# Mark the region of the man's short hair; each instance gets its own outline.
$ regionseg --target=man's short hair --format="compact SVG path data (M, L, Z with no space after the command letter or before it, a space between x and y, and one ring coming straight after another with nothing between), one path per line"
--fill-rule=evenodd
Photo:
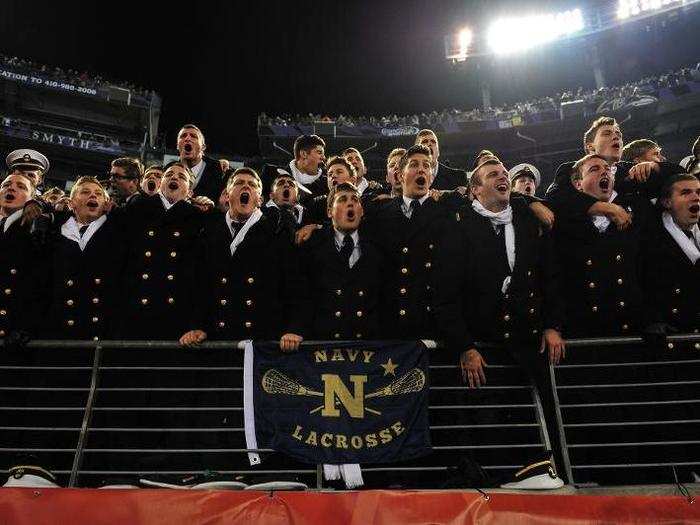
M399 163L399 171L403 171L409 161L410 157L418 154L422 154L427 156L432 159L432 153L429 147L419 144L415 144L406 150L401 159Z
M340 154L340 156L344 157L350 153L354 153L362 157L361 153L358 149L353 147L351 147L344 149Z
M632 162L636 158L643 156L648 151L654 148L659 148L658 144L652 140L648 139L638 139L626 144L622 150L621 155L621 160Z
M584 151L586 151L587 145L593 142L595 138L597 132L599 128L603 126L610 125L617 125L619 128L619 125L616 120L612 117L603 116L593 121L593 122L588 130L584 133L583 140Z
M103 194L107 199L108 195L104 187L97 178L90 176L82 176L77 179L71 188L70 193L71 200L77 192L80 186L90 183L99 186Z
M303 151L308 153L313 149L319 146L323 147L325 149L326 145L324 140L317 135L302 135L297 137L295 141L293 150L295 159L298 159Z
M355 185L349 182L344 182L334 187L330 192L327 198L327 207L332 208L335 198L339 193L344 192L350 192L360 198L360 194L359 191Z
M479 164L475 168L472 172L469 182L471 186L480 186L482 183L480 176L478 174L482 167L492 165L502 165L502 162L496 158L491 158Z
M190 186L194 183L195 178L193 173L189 166L184 162L177 160L167 163L163 168L163 174L170 168L174 166L178 166L182 168L188 175Z
M201 143L205 145L205 138L203 133L197 125L190 123L183 125L178 132L178 137L183 129L192 129L196 131L200 138Z
M699 179L694 175L686 173L679 173L667 178L659 192L659 197L657 200L658 203L665 199L669 199L672 195L673 189L674 184L685 181L696 181Z
M115 167L122 168L129 179L138 180L143 176L144 172L143 165L139 159L127 157L122 157L113 160L110 166Z
M326 169L330 170L331 166L337 164L343 165L347 169L349 174L354 178L358 176L355 167L346 159L342 156L334 156L326 163Z
M287 173L279 173L273 180L270 188L273 189L277 185L280 180L285 179L289 179L296 187L296 181L293 176ZM234 169L233 171L232 169L232 175L233 173Z
M149 171L156 170L163 172L164 170L163 166L162 165L154 164L155 165L151 165L145 168L144 173L144 175L148 173Z
M31 188L31 192L33 195L36 190L36 187L34 182L27 172L17 167L13 167L13 168L9 170L7 174L3 179L3 180L10 176L15 175L21 176L28 180L29 184Z
M404 148L394 148L389 154L387 157L387 161L391 158L398 155L402 156L408 151Z
M228 183L236 170L236 168L228 167L224 172L222 180L223 182L224 188L227 188L228 184Z
M241 175L247 175L251 176L256 180L259 191L262 192L262 182L260 177L257 172L253 169L249 167L242 167L237 169L231 173L228 179L226 187L227 191L229 191L231 187L236 176Z
M46 197L55 194L61 196L61 197L65 195L65 191L63 189L54 186L50 188L42 193L42 197Z
M437 139L437 135L433 130L426 128L425 129L421 129L416 135L414 144L418 144L421 137L428 135L432 135L436 137Z
M608 163L607 159L600 155L596 154L588 154L575 162L571 169L571 181L580 180L583 178L583 174L580 169L591 159L600 159Z
M472 171L475 171L477 168L481 163L481 159L486 156L498 157L492 151L485 149L483 149L476 154L472 163Z

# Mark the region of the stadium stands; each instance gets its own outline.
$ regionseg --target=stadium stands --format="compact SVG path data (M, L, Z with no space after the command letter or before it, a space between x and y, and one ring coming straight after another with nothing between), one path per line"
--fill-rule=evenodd
M14 57L0 58L0 116L2 123L0 130L0 147L6 151L30 145L45 152L51 159L52 168L48 174L48 182L62 186L77 174L103 172L111 159L117 156L162 156L162 144L158 139L158 125L161 101L157 94L125 82L111 82L101 76L53 67Z
M399 130L403 127L429 128L446 133L461 132L460 123L479 122L494 122L497 128L506 128L559 119L561 104L582 100L586 115L611 112L631 107L653 103L658 100L700 90L700 63L691 68L687 67L656 77L649 77L618 86L605 87L594 90L586 90L581 87L538 99L519 102L513 104L489 108L477 108L470 110L448 109L404 116L393 115L377 116L350 116L340 115L336 117L318 114L269 116L264 113L260 114L258 120L259 134L285 135L289 133L298 134L298 130L291 131L284 129L310 125L321 122L334 123L339 135L360 135L367 134L390 135L392 130Z

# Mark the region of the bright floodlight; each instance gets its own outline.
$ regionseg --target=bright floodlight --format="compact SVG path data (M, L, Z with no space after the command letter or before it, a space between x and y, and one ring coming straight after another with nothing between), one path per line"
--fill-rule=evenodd
M466 60L469 55L469 49L473 38L473 34L471 30L467 28L463 28L458 32L445 38L445 43L446 57L448 60L459 61L457 62Z
M619 2L617 14L619 19L625 19L636 16L642 13L661 9L673 4L679 4L683 2L683 0L619 0Z
M582 30L585 26L581 9L576 9L554 14L538 15L516 18L507 18L496 20L489 28L487 37L490 48L497 54L505 54L523 51L565 36L571 35Z
M461 55L466 56L470 45L472 41L472 32L468 28L464 28L459 32L458 37L460 52Z

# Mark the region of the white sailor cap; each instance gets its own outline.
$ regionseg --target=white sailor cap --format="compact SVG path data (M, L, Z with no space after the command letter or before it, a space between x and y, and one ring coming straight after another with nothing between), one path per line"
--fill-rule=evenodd
M685 171L689 171L689 166L695 161L695 157L692 155L691 155L684 157L679 163L679 164Z
M3 487L22 487L45 488L55 488L60 486L56 482L55 476L49 471L37 465L16 465L9 468L9 478Z
M527 163L522 163L515 166L509 170L509 177L511 185L515 179L521 176L530 175L534 178L536 187L539 187L541 180L541 175L538 169L534 165Z
M50 164L46 156L36 150L28 149L18 149L9 153L6 158L6 165L9 170L16 168L30 170L40 170L43 174L49 170Z

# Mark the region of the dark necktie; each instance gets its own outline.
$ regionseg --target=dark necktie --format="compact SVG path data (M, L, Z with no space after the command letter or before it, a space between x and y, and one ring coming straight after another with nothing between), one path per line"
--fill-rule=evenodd
M83 237L88 228L88 225L86 225L79 228L79 234L81 238Z
M231 223L230 229L232 237L232 241L235 238L241 227L241 223L240 223L233 221Z
M692 231L686 230L682 230L685 235L691 240L696 247L700 249L700 248L695 241L695 238ZM1 226L1 222L0 224Z
M507 247L505 237L505 224L496 224L495 227L495 231L499 248L506 256L507 261Z
M340 252L341 258L349 268L350 258L353 252L354 248L354 242L350 234L345 234Z
M414 218L415 216L418 212L422 205L418 199L413 199L410 204L411 214L411 218Z

